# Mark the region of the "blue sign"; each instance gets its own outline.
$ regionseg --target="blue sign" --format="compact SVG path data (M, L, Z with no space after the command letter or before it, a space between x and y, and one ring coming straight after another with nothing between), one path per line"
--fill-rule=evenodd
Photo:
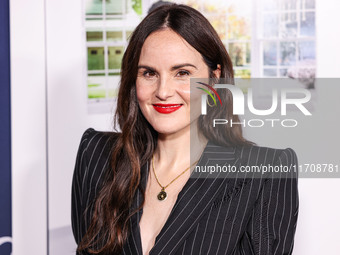
M10 58L9 25L9 0L0 1L0 255L7 255L11 254L12 247L11 212L11 129L10 122L11 124L10 105Z

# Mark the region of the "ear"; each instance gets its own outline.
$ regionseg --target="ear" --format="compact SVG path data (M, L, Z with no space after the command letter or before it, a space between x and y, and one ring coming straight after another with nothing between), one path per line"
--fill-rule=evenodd
M217 69L213 71L213 73L216 78L220 78L221 74L221 66L219 63L217 66Z

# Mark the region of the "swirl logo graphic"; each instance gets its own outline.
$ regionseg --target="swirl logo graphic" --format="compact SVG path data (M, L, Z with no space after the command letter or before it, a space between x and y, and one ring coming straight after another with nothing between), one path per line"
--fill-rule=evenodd
M196 82L198 83L205 86L211 90L217 97L221 105L222 105L222 102L220 97L216 90L211 86L202 82ZM199 87L195 87L204 91L211 97L214 102L215 105L217 105L216 99L215 98L209 90Z
M4 236L6 237L0 237L0 246L6 243L12 243L12 238L10 237Z

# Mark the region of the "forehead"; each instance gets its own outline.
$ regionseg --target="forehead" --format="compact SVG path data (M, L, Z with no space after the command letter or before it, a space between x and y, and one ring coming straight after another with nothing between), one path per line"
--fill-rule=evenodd
M194 48L182 37L172 30L167 28L168 29L159 30L150 34L147 38L144 43L141 51L140 62L145 61L158 61L156 62L164 61L168 62L170 61L174 62L189 61L197 61L202 60L201 54Z

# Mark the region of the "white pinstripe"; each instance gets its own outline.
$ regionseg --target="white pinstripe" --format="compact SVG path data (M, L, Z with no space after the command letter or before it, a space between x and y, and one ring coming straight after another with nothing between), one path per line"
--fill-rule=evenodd
M237 177L232 181L227 177L223 179L196 178L187 183L181 191L165 225L156 239L155 246L150 250L150 255L156 255L185 254L229 254L238 255L291 254L293 247L293 239L297 225L298 205L297 181L295 173L280 179L271 175L256 180L248 177L249 181L244 178ZM85 210L92 202L101 187L105 172L109 167L109 157L111 150L107 135L89 128L84 133L79 147L73 180L72 193L72 225L77 243L85 233L92 214L92 207L87 211ZM205 158L205 165L211 164L216 160L224 160L229 158L236 167L241 163L253 165L267 164L286 165L296 162L296 155L292 149L278 150L261 147L241 148L241 150L228 151L209 142L204 152ZM139 223L142 209L132 218L136 218L135 224L130 219L130 227L134 229L125 245L122 254L131 255L140 254L142 248L141 245ZM135 207L141 203L139 191L134 203ZM198 164L203 160L203 153ZM196 197L199 193L203 197ZM185 214L187 218L180 217ZM226 242L222 241L226 237Z

